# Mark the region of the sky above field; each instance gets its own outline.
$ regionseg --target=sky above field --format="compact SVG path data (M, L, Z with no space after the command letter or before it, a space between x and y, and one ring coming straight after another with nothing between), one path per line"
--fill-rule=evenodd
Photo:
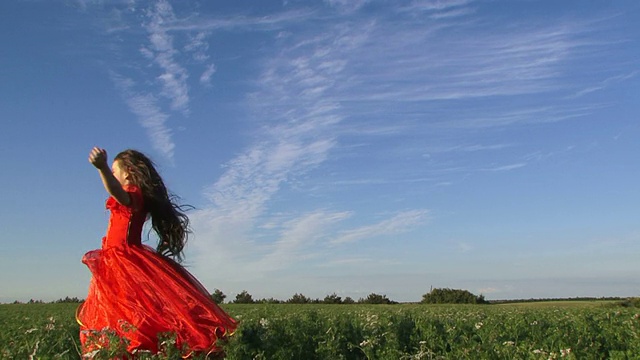
M99 247L107 226L106 193L87 157L92 146L105 147L111 156L128 147L144 151L156 162L169 188L197 209L189 212L193 227L184 263L210 291L220 289L231 299L244 289L257 298L287 299L297 292L316 299L332 293L357 299L376 292L396 301L418 301L431 287L465 289L490 299L640 295L640 120L640 3L634 0L609 2L508 0L291 0L265 1L13 0L0 2L0 166L0 243L0 301L85 297L91 273L79 260L85 252Z

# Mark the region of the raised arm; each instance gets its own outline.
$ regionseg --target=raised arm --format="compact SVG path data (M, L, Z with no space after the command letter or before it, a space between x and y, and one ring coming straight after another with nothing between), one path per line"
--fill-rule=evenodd
M130 204L131 200L129 194L124 189L122 185L114 175L108 164L106 150L96 147L91 150L89 157L89 162L98 169L102 181L106 191L121 204L127 206Z

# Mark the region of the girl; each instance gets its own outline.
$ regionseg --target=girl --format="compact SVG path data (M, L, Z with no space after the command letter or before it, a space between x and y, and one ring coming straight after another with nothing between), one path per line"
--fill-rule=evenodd
M92 273L87 300L78 308L77 319L81 327L80 337L84 354L90 355L108 344L104 329L113 332L126 343L129 354L144 350L156 353L158 349L158 334L170 332L175 334L177 347L185 350L185 355L197 353L212 353L220 350L215 342L234 332L238 324L212 301L206 289L186 270L171 258L180 261L189 230L187 217L168 192L152 161L142 153L134 150L126 150L116 155L111 170L108 165L106 150L95 147L90 153L89 160L98 170L105 188L110 196L105 205L111 212L107 234L102 240L102 249L87 252L82 259ZM152 227L159 237L159 242L156 250L141 244L141 233L147 217L151 218Z

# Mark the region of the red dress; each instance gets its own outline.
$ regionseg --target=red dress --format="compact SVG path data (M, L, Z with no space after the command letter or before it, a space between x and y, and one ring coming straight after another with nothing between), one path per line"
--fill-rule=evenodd
M141 190L133 185L124 188L130 195L130 206L121 205L111 196L105 205L111 212L107 234L102 241L102 249L87 252L82 259L92 273L87 299L77 310L77 319L81 327L80 337L84 352L89 352L103 345L96 343L95 332L108 329L129 342L127 349L130 353L137 349L158 352L158 334L172 332L176 334L177 345L194 351L207 353L219 350L216 346L217 339L233 333L238 323L214 303L206 289L185 269L176 262L159 254L153 249L141 243L141 233L147 215L144 209Z

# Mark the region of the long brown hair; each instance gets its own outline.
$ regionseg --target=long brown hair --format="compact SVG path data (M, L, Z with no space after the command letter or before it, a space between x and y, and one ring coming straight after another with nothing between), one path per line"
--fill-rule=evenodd
M128 171L130 183L137 186L142 190L145 209L151 217L153 230L157 233L159 240L156 250L162 255L175 258L178 262L182 260L182 252L190 232L188 216L183 212L193 207L186 205L179 205L177 196L168 191L153 162L144 154L135 150L129 149L119 153L114 159L121 162L121 166Z

